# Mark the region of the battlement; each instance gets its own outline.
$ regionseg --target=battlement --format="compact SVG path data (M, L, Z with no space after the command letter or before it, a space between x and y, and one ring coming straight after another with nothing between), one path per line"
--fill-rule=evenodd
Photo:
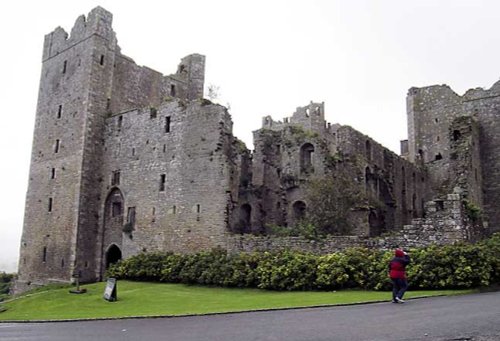
M283 121L274 121L270 115L263 117L262 122L262 129L281 130L290 125L298 125L305 129L313 131L321 134L326 133L334 133L340 125L336 124L332 124L325 121L325 115L324 102L319 103L311 101L308 105L301 107L297 107L292 116L283 118Z
M101 7L96 7L86 17L82 15L78 17L71 31L71 36L62 28L58 27L52 32L45 36L42 61L49 59L80 42L87 39L93 35L97 35L104 39L109 41L111 47L116 45L116 36L112 29L112 14Z

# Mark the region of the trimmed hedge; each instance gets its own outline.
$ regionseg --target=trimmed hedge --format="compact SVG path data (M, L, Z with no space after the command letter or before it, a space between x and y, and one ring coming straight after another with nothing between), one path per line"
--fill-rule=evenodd
M388 277L388 264L393 255L393 251L383 251L358 247L322 256L291 251L229 254L221 249L186 255L170 253L143 253L124 260L112 266L108 271L108 276L123 279L209 285L229 287L250 287L275 290L333 290L349 288L358 288L374 290L388 290L392 286ZM464 289L500 283L500 234L495 234L490 238L475 244L460 244L441 246L432 246L410 250L411 264L406 268L410 286L416 289Z

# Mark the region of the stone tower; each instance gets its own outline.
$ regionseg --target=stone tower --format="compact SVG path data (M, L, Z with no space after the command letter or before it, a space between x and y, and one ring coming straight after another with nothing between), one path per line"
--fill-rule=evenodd
M102 141L105 115L108 109L111 90L114 60L117 45L115 35L111 28L112 14L99 7L90 12L87 18L80 16L75 23L70 36L60 27L45 37L42 64L42 68L33 144L19 267L19 284L47 280L68 280L77 269L83 279L94 278L94 250L96 243L98 211L98 191L95 185L101 174Z

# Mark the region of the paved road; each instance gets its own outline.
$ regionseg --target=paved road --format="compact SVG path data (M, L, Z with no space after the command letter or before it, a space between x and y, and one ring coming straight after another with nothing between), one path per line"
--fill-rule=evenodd
M234 340L241 341L260 340L273 341L284 340L288 341L377 340L466 340L485 341L500 340L500 292L471 295L410 300L405 304L380 303L364 305L261 312L205 316L77 322L0 324L0 340L5 341L17 340L62 341L141 340L172 340L181 341Z

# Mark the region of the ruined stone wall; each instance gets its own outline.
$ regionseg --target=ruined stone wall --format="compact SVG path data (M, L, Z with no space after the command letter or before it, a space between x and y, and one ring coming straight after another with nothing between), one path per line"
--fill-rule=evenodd
M232 122L225 108L202 101L184 102L180 100L173 100L163 104L156 110L147 108L116 115L108 119L107 125L104 181L102 185L102 198L119 189L124 199L121 213L124 223L133 223L132 233L122 233L123 226L107 226L103 219L102 262L110 245L115 244L122 250L124 258L142 251L158 251L193 252L224 245L228 218L228 205L233 185L230 180L238 165L230 160L231 142L226 136L231 135ZM101 209L105 220L106 214L112 214L112 208L106 209L106 202ZM131 221L130 210L135 210L135 222ZM120 175L118 183L116 177L118 171Z
M447 86L434 86L417 89L411 88L408 95L408 114L409 150L410 160L417 162L422 161L429 170L435 196L444 195L456 186L462 187L465 192L470 194L472 200L483 207L493 231L500 229L500 214L495 205L500 199L500 190L498 186L500 179L499 163L500 141L500 121L497 116L500 109L500 84L496 83L490 90L476 89L470 90L462 96L457 95ZM453 128L455 119L464 116L471 116L477 123L477 128L472 120L469 124L471 129L464 141L470 141L468 150L463 149L464 145L458 147L459 141L454 141L453 131L457 130L462 133L466 132L465 127ZM468 181L464 182L464 174L467 174ZM468 160L464 160L464 153L468 155ZM456 161L460 161L460 167ZM466 172L466 163L468 168Z
M372 212L372 224L371 228L379 231L371 234L376 234L400 228L404 225L410 223L412 218L421 217L424 211L423 203L431 198L428 192L428 176L424 169L395 154L372 139L348 126L342 126L337 131L337 139L338 151L344 160L352 164L358 170L352 174L356 174L356 181L362 183L368 195L383 206ZM381 224L384 226L376 226Z

